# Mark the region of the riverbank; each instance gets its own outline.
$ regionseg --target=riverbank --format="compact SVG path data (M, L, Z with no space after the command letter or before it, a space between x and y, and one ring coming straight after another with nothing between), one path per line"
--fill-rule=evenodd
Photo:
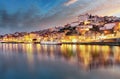
M72 44L85 45L107 45L120 46L120 42L75 42L77 43L69 42L65 42L61 44Z
M105 45L116 46L120 46L120 42L61 42L61 44L70 44L83 45ZM0 42L1 43L6 43L19 44L19 43L22 44L20 43L25 44L40 44L40 42ZM51 45L53 45L52 43ZM46 45L47 45L47 44L46 43ZM49 43L49 45L50 45L50 44ZM54 43L54 45L55 45L55 44Z

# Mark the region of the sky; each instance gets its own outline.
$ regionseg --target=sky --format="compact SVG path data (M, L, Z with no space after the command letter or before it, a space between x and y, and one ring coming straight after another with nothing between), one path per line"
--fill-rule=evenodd
M116 16L120 17L120 0L0 0L0 34L12 33L17 32L25 32L38 31L44 29L53 27L58 26L62 26L73 21L77 20L77 16L81 14L89 13L90 14L102 16Z

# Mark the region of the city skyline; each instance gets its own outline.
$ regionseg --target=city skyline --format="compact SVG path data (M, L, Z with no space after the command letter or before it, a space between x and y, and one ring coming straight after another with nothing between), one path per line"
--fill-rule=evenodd
M37 30L41 30L47 28L58 26L62 26L63 25L71 22L75 20L76 20L76 16L80 15L78 14L83 14L88 13L101 16L120 16L119 11L120 13L119 7L120 9L120 4L119 6L120 1L119 0L113 1L115 0L109 0L109 3L108 0L35 0L2 0L1 2L0 0L0 5L2 6L0 9L1 22L0 23L0 34L13 33L19 31L17 32L21 32L23 31L28 32Z

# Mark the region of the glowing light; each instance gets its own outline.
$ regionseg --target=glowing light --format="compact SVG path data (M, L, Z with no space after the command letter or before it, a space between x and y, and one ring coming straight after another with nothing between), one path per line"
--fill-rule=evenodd
M91 23L89 21L85 21L84 24L86 25Z
M77 42L77 39L72 39L72 42Z

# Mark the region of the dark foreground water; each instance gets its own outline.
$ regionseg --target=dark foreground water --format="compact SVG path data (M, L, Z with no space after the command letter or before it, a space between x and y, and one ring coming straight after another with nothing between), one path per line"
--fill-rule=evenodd
M118 46L105 46L77 45L49 45L31 44L0 44L0 79L120 79L120 47Z

